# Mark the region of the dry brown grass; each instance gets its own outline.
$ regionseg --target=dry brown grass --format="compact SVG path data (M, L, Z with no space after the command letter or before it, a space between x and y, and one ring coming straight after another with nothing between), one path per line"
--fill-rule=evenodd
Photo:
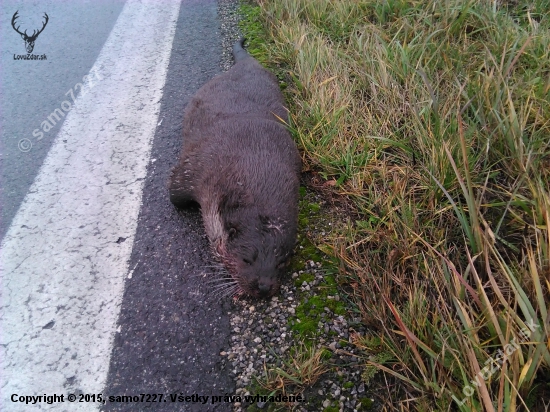
M294 395L302 393L305 388L312 386L327 369L322 360L324 349L318 349L303 344L296 347L294 352L288 361L284 361L280 367L269 368L265 366L263 375L258 383L266 390L270 393L280 393L284 395L290 394Z
M398 362L375 365L402 383L401 390L393 392L385 408L398 410L534 410L542 398L550 399L550 262L550 15L547 1L492 2L477 0L416 1L316 0L261 0L261 16L269 36L266 48L261 49L266 61L282 66L281 72L290 79L287 94L290 100L293 128L308 167L336 182L335 191L352 199L358 219L342 217L342 226L321 246L341 259L345 272L356 277L354 293L364 317ZM510 352L502 363L493 363L501 351Z

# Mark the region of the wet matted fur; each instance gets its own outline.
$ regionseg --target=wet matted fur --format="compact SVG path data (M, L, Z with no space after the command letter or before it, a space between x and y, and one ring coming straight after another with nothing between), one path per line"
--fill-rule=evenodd
M284 124L288 117L276 77L265 69L242 48L243 40L234 45L235 65L228 71L212 79L199 90L187 106L184 119L183 146L179 162L172 172L170 183L170 200L180 208L193 201L200 204L206 232L214 252L220 259L235 282L234 293L246 293L253 296L271 296L279 290L281 273L295 247L298 209L299 175L301 166L298 150Z

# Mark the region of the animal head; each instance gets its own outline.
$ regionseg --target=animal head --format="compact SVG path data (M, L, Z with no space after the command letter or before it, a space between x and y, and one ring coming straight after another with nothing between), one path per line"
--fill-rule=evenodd
M16 28L16 21L18 17L18 11L16 11L13 16L11 22L12 26L16 32L20 34L22 38L25 42L25 46L27 53L32 53L34 46L36 40L39 34L43 31L47 24L49 20L48 14L44 13L45 20L41 29L37 30L33 30L33 34L29 36L26 29L23 33L19 30L20 26L19 24Z
M269 217L262 214L254 207L250 207L226 204L224 212L222 213L225 236L217 246L217 252L231 275L240 287L240 291L255 297L269 297L275 295L279 290L281 278L294 248L296 233L295 224L286 221L282 218Z

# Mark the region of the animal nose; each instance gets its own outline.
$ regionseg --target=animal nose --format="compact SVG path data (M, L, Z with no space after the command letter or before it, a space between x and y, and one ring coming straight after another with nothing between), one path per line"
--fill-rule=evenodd
M261 296L264 297L269 295L271 290L271 286L272 286L270 282L260 281L258 283L258 290Z

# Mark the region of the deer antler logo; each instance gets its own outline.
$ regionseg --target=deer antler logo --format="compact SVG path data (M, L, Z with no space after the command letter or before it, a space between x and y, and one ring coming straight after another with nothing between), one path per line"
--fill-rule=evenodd
M16 11L12 18L11 24L15 31L20 34L25 42L25 46L28 53L32 53L34 48L34 44L39 34L43 31L47 24L49 19L48 14L44 13L45 20L41 29L37 31L33 29L33 33L31 36L27 35L27 30L24 32L19 31L19 26L15 27L16 21L18 17L18 11Z

